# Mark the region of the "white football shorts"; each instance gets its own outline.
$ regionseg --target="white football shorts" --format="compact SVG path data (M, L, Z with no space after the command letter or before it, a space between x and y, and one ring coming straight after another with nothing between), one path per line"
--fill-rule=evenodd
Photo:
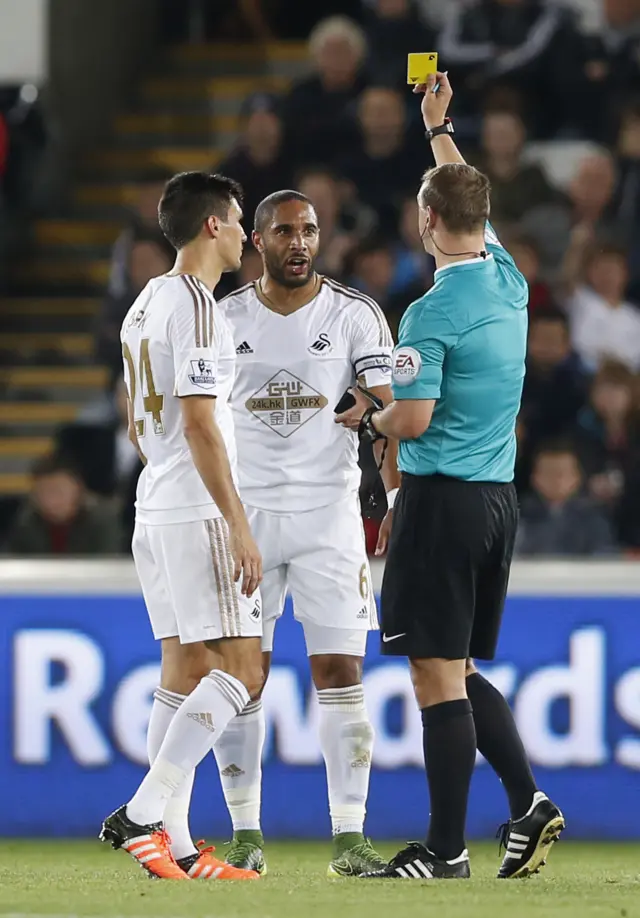
M364 656L368 630L378 630L377 611L372 586L359 501L357 493L350 493L339 502L320 508L292 514L283 514L247 507L246 512L263 559L263 580L261 586L264 626L262 650L271 652L276 619L282 616L287 590L292 594L295 618L304 626L308 655L332 653Z
M154 635L157 640L178 636L182 644L234 637L262 637L262 605L259 589L249 599L240 592L241 581L233 581L233 562L229 546L228 531L225 520L219 519L162 525L148 525L136 522L132 545L133 556Z

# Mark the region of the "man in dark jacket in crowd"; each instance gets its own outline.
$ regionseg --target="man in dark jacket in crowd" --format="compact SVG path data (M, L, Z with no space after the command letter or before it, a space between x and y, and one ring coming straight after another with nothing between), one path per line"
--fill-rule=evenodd
M107 555L120 553L122 540L118 524L111 508L93 501L89 496L79 474L63 457L49 456L39 461L33 469L33 485L31 493L23 508L19 513L4 548L10 554L19 556L74 555Z
M572 352L567 319L560 311L549 308L536 312L530 320L527 360L527 373L525 377L520 418L526 429L529 447L538 445L540 441L561 436L573 428L579 412L587 398L588 383L585 371L578 357Z
M457 95L457 110L474 117L481 108L481 101L493 86L507 87L521 94L528 102L527 122L532 125L532 134L537 137L550 136L571 110L571 104L579 78L581 42L570 11L560 3L547 3L543 0L473 0L473 2L455 5L440 37L438 50L450 69L457 84L463 87Z
M577 455L571 444L559 442L541 448L535 457L532 478L532 493L522 501L518 538L516 548L518 553L525 556L546 555L587 556L611 553L615 549L610 524L593 499L582 493L583 477Z

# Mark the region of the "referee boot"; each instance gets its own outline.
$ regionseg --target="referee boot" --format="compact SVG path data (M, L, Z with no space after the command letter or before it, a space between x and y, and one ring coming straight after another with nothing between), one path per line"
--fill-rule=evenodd
M511 820L500 827L497 834L500 839L500 849L505 848L505 855L498 873L498 878L524 878L537 873L546 863L551 847L559 838L562 831L565 827L565 821L562 812L546 795L539 791L534 794L532 805L524 816L517 820Z
M361 874L361 878L383 878L424 880L441 879L468 879L471 874L468 850L466 849L456 858L448 861L438 858L423 844L419 842L410 842L407 847L400 851L384 868Z

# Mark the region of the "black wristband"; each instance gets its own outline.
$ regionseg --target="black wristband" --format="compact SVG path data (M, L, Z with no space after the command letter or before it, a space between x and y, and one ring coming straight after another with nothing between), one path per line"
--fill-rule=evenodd
M387 438L377 430L373 424L372 420L372 416L380 410L374 406L365 411L361 419L358 430L358 434L361 440L372 443L381 439Z
M445 134L452 135L455 133L453 124L450 118L445 118L443 124L434 128L428 129L425 133L426 138L431 141L436 137Z

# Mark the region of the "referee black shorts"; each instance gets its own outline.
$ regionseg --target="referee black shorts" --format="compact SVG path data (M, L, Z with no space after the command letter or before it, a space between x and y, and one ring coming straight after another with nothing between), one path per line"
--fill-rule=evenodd
M453 659L477 658L491 661L495 655L515 541L518 517L517 495L513 484L470 482L439 475L417 476L403 474L402 485L395 504L393 523L381 593L381 629L382 653L420 659L436 658Z

